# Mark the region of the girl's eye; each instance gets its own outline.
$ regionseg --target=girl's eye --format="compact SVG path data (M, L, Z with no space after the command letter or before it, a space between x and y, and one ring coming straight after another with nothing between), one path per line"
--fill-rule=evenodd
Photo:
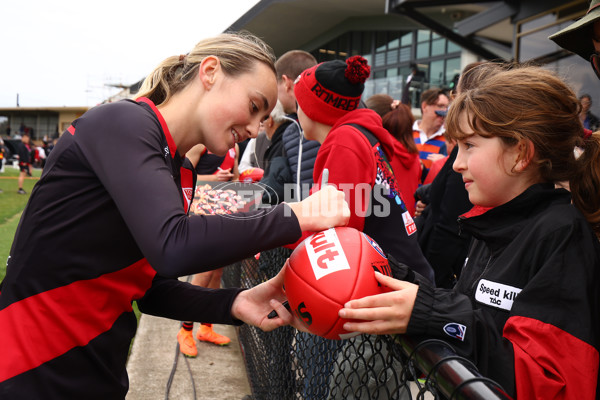
M251 102L251 108L252 112L257 112L259 110L257 106L254 102Z
M466 149L468 149L472 147L473 146L472 143L471 143L467 141L458 141L459 145L461 145Z

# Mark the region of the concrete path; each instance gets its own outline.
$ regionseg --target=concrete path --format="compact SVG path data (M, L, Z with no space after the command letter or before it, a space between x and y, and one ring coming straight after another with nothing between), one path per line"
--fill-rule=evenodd
M177 342L176 337L181 322L146 315L142 315L127 366L130 384L127 400L143 400L166 399L167 386L177 357L177 363L170 387L168 399L179 400L240 400L251 393L239 344L235 327L226 325L213 325L216 331L231 338L229 346L222 347L197 341L198 357L193 359L186 359L176 351ZM198 324L194 324L195 335ZM194 386L196 392L194 398Z

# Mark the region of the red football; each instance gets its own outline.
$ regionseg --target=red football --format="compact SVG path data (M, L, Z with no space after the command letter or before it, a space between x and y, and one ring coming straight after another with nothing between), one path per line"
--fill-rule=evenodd
M257 182L261 180L264 174L264 170L260 168L249 168L240 173L239 180L239 181L248 183L251 182Z
M338 227L316 233L304 240L292 253L289 260L289 266L286 271L284 285L291 310L304 322L311 333L330 339L346 339L359 333L345 331L342 327L346 320L339 317L338 312L347 301L385 292L376 280L374 272L376 270L391 277L391 272L388 261L383 252L376 242L367 235L353 228L347 227Z

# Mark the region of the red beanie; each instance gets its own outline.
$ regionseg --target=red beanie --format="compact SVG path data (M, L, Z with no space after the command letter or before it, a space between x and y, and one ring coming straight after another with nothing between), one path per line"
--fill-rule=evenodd
M345 61L337 60L321 63L302 72L295 84L294 91L298 104L302 110L311 120L333 126L337 120L358 107L364 88L364 83L369 76L370 70L367 60L360 56L353 56Z

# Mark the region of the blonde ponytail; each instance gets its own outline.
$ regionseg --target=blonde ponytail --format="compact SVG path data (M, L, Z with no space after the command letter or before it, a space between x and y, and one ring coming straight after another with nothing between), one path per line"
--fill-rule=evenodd
M196 76L199 65L207 56L215 56L219 58L221 66L225 74L232 77L251 71L257 61L269 66L275 74L275 57L270 47L260 39L250 33L240 32L235 33L230 32L200 41L187 55L171 56L159 64L145 79L135 97L147 97L157 105L167 102L172 95L180 91Z

